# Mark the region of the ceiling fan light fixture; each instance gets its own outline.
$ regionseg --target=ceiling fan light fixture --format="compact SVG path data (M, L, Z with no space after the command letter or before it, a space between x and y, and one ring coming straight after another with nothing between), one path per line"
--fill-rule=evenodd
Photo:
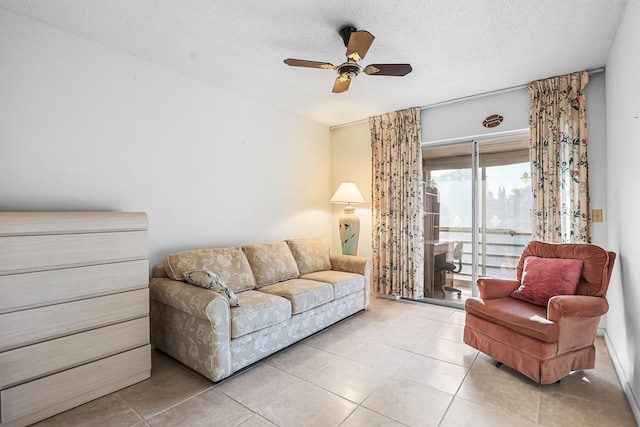
M350 80L356 77L360 72L361 68L358 64L347 62L347 63L340 65L337 70L338 74L344 79Z

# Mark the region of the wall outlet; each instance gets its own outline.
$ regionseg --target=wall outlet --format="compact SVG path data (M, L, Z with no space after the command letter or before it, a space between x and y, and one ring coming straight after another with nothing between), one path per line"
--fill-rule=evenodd
M592 222L603 222L603 210L601 209L593 209L592 212Z

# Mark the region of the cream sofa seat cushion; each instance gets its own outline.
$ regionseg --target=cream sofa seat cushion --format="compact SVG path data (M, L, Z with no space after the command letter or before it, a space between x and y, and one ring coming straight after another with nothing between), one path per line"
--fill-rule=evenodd
M294 257L298 267L300 275L311 273L324 270L331 270L332 267L329 256L330 252L329 241L324 237L318 237L316 238L298 239L286 240L287 243Z
M353 294L364 289L365 283L364 277L359 274L347 272L331 270L327 270L323 271L319 271L303 275L299 278L329 283L333 285L334 289L334 298L337 299Z
M296 262L287 244L283 241L274 243L249 245L242 248L245 253L252 270L257 288L274 283L298 277L299 273Z
M185 273L195 270L209 270L219 275L226 284L236 293L255 288L256 283L250 266L244 253L240 247L233 247L231 248L201 249L182 252L172 254L166 257L163 263L165 271L168 277L174 280L183 280Z
M333 286L328 283L302 279L291 279L286 281L265 286L260 288L260 292L262 292L280 296L290 301L292 308L292 314L300 313L334 300L334 293Z
M236 338L287 320L291 317L292 312L290 302L286 299L279 296L257 291L249 290L238 294L239 303L239 307L234 307L230 310L231 320L231 338Z

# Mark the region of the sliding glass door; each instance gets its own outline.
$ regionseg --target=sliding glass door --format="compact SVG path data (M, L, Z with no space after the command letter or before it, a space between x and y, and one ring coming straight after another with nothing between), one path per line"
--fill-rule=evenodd
M471 295L472 264L471 259L472 248L473 194L472 144L467 143L450 146L424 149L423 154L424 198L425 282L425 297L443 301L458 302Z
M476 294L475 283L478 276L510 278L515 277L515 269L522 247L531 237L531 205L530 174L526 135L498 140L472 141L428 147L423 150L425 257L425 300L461 307L467 297Z

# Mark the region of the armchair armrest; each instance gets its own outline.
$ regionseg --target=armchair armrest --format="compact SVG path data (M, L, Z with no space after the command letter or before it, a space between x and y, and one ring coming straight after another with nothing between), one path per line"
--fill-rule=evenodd
M492 299L508 297L510 293L517 289L520 285L519 281L513 280L483 278L479 278L477 284L481 299Z
M565 295L561 296L555 296L550 299L547 308L547 319L558 324L559 331L558 348L557 350L558 354L567 353L576 349L592 345L601 316L608 311L608 304L605 298L579 295Z
M605 314L608 310L608 303L606 299L601 297L586 296L580 295L563 295L552 297L549 301L547 311L547 318L552 321L558 322L564 317L572 317L576 318L587 317L599 317Z

